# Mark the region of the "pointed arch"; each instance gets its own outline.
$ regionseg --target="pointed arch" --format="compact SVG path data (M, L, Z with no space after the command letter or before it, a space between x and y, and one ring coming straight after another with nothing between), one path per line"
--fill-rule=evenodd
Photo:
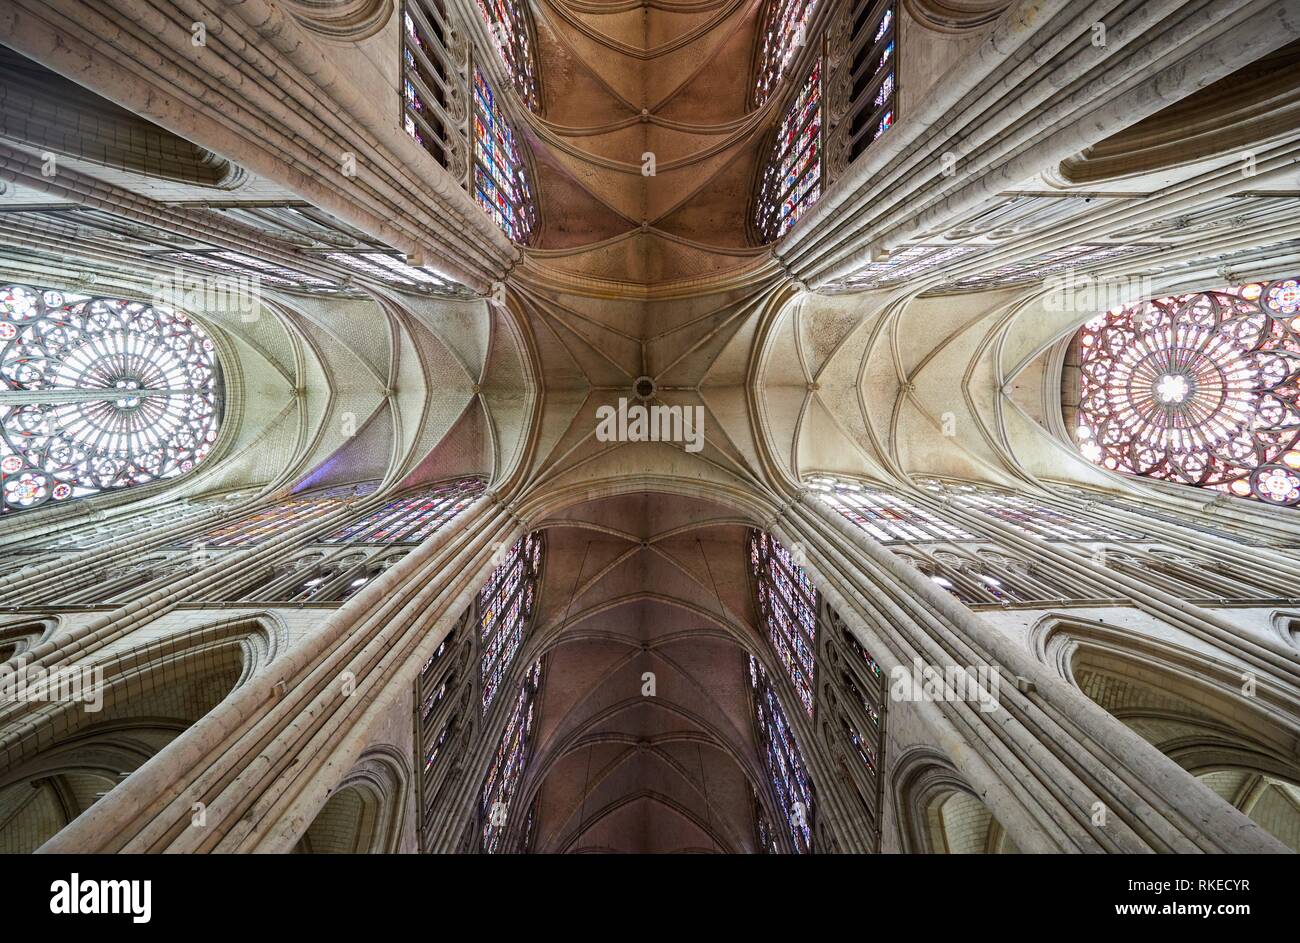
M59 692L74 692L78 699L22 702L4 720L0 737L7 763L0 770L0 848L12 851L33 851L206 716L258 669L272 659L283 638L283 629L271 615L254 613L230 618L122 650L98 662L58 668Z
M409 761L404 752L391 745L378 745L364 751L354 766L335 788L304 833L295 850L301 853L328 854L369 854L394 853L400 851L407 823L410 780Z
M1031 641L1038 655L1071 684L1216 794L1254 819L1261 827L1294 848L1300 837L1300 763L1294 747L1300 740L1300 699L1294 690L1216 658L1161 639L1147 637L1096 622L1048 616L1031 630Z

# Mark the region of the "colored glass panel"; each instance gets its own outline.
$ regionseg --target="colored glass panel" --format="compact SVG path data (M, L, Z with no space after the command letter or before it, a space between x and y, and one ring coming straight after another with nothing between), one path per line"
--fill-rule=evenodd
M542 665L540 659L530 667L515 701L480 793L480 808L482 823L481 837L483 852L491 854L502 850L511 804L515 798L527 761L536 719L536 699L541 685Z
M818 594L805 570L796 564L788 551L772 535L757 531L750 531L750 563L756 586L761 620L778 659L783 666L808 714L812 717L815 685L815 661Z
M770 242L784 235L794 224L820 197L822 161L821 112L821 63L819 59L813 66L806 81L788 107L777 131L767 165L761 180L756 208L755 224L760 234Z
M513 241L523 243L527 241L536 221L536 210L524 165L513 131L499 108L494 92L481 71L476 68L473 73L474 194L478 203Z
M789 831L795 853L812 853L813 789L798 745L768 676L757 660L750 656L749 666L757 732L763 757L779 810Z
M0 405L0 513L14 512L184 475L203 461L218 437L221 410L220 371L212 338L183 312L139 302L66 293L55 289L10 285L0 287L0 393L8 394Z
M480 646L480 677L483 711L490 706L505 674L522 644L536 601L537 584L541 571L543 545L541 532L535 531L520 539L506 552L504 561L496 567L478 594L477 605Z
M1206 488L1282 506L1300 504L1300 325L1295 303L1297 279L1289 279L1165 297L1113 309L1086 322L1077 335L1080 402L1072 431L1084 458L1110 470Z
M456 516L484 490L484 482L479 479L465 479L444 484L429 490L395 499L323 538L323 543L417 544Z

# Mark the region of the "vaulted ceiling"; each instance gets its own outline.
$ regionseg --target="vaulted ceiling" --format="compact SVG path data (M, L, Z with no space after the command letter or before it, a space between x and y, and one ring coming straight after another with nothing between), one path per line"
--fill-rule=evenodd
M7 184L5 260L17 275L99 279L96 289L138 295L182 253L221 251L275 266L260 311L205 310L222 337L233 397L223 453L178 487L193 494L251 485L269 491L377 478L397 488L473 471L490 476L526 527L546 530L548 562L531 654L548 654L539 735L523 790L539 800L538 848L550 851L740 851L753 849L750 785L763 776L746 695L746 653L765 653L746 574L745 532L770 520L782 487L815 470L900 479L927 473L988 480L1102 480L1056 434L1052 358L1061 337L1091 313L1050 307L1038 284L1051 265L1099 265L1164 286L1297 264L1295 152L1292 51L1283 50L1249 75L1256 100L1242 104L1213 83L1238 66L1246 30L1276 33L1276 46L1300 27L1245 17L1221 26L1181 4L1118 4L1135 23L1102 49L1071 33L1071 4L995 2L901 2L900 120L775 250L758 244L751 227L753 182L785 93L752 107L752 67L762 0L533 0L542 105L515 114L536 178L542 223L532 246L514 248L453 182L367 93L394 94L398 17L345 48L284 22L263 23L236 3L206 49L212 69L192 69L186 23L173 16L158 40L54 20L67 1L17 0L0 17L5 41L111 100L66 95L61 127L87 109L169 158L146 167L107 135L51 181L37 170L46 129L8 121L0 131L0 170ZM640 400L701 411L704 447L599 440L597 409ZM1222 117L1211 144L1180 152L1165 111L1202 84L1204 109ZM381 280L334 256L340 245L431 268L463 284L424 291L419 270ZM277 29L291 38L282 71L255 70L240 57ZM365 175L341 182L334 166L353 126L366 129ZM1246 142L1260 146L1261 174L1247 181L1223 151ZM9 113L30 67L5 57ZM960 175L939 171L946 148L962 157ZM483 300L499 279L510 285L505 304ZM24 115L45 107L38 88L20 101ZM116 16L130 22L139 5L111 0ZM1125 112L1115 101L1129 91L1144 110ZM1134 36L1165 50L1154 65ZM336 215L301 221L311 203ZM1274 122L1250 120L1269 101Z
M776 106L751 109L751 60L761 0L708 0L680 3L593 3L547 0L534 6L543 92L542 114L529 118L543 204L544 227L529 260L537 267L567 276L608 282L625 292L643 292L681 281L752 267L766 254L749 236L749 199L760 148Z
M762 474L743 392L749 352L757 323L783 293L763 247L754 244L747 220L759 152L776 111L750 107L753 42L762 4L754 0L636 4L548 1L534 5L543 91L542 114L528 117L544 225L516 280L518 306L532 325L547 394L527 489L539 502L535 519L548 535L547 575L533 645L548 652L538 735L524 790L538 801L536 847L544 851L731 852L754 850L752 794L765 777L750 715L746 653L763 651L750 593L745 542L753 514L684 493L682 482L737 495L751 492ZM707 437L697 453L678 443L603 442L595 434L597 409L620 401L698 409ZM652 394L633 390L639 377L652 380Z
M538 735L522 795L537 798L537 851L732 852L753 850L751 787L761 788L764 778L749 713L746 651L758 651L758 636L745 567L746 522L727 509L706 501L643 492L582 502L552 514L544 523L548 549L547 575L531 647L548 653Z

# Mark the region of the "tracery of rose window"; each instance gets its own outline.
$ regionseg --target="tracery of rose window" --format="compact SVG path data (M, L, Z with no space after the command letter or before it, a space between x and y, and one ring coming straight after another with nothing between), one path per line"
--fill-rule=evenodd
M1162 298L1111 310L1086 323L1076 337L1080 366L1080 403L1073 432L1082 454L1090 461L1112 470L1217 490L1278 505L1300 504L1300 284L1293 278Z
M71 294L51 289L11 285L0 288L0 512L22 510L180 475L202 462L216 440L220 421L220 375L212 339L184 313L140 302Z

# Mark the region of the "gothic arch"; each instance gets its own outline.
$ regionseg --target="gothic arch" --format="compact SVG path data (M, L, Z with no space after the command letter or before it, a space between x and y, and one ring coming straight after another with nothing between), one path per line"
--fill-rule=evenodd
M653 494L561 495L535 525L547 534L547 561L565 561L542 589L536 625L502 688L516 690L529 666L544 658L547 673L560 672L567 682L544 702L527 773L508 814L511 843L522 840L526 816L538 808L535 839L543 849L599 843L605 817L646 816L673 834L658 851L709 846L732 850L751 847L751 792L767 800L766 776L756 760L744 666L751 654L776 681L784 702L797 703L780 669L751 622L746 542L754 518L680 483ZM645 669L657 676L657 692L647 697L642 690ZM717 672L733 680L718 691L706 681ZM647 793L637 770L656 785Z
M1010 0L902 0L902 6L918 23L928 29L943 33L966 33L980 30L993 22L1011 5Z
M1019 853L1009 836L985 806L971 793L957 791L944 796L936 797L926 809L929 841L931 852L941 854L968 854Z
M18 769L0 776L0 853L31 853L114 787L184 729L183 725L155 717L101 724L62 740Z
M1166 641L1140 637L1112 626L1048 616L1030 634L1039 656L1075 687L1230 804L1249 815L1254 810L1262 814L1256 823L1293 847L1300 832L1300 762L1294 752L1300 733L1300 705L1292 692L1227 664ZM1233 773L1235 785L1225 784ZM1240 788L1248 778L1250 789ZM1265 801L1271 808L1255 807Z
M305 853L326 854L333 853L356 854L394 853L399 851L406 823L410 780L409 761L406 752L390 745L379 745L364 751L352 769L337 785L299 841L296 850Z
M1016 847L1001 825L992 815L974 790L946 756L929 747L912 747L898 756L890 771L891 793L895 824L901 852L910 853L1013 853Z
M1193 2L1104 3L1110 45L1067 0L617 0L355 0L108 0L76 18L73 0L12 0L3 41L67 94L19 81L0 146L5 207L0 253L19 278L140 300L169 268L262 285L258 303L204 311L226 366L231 416L211 460L184 481L0 524L4 554L0 655L106 670L106 714L41 704L0 704L0 756L22 763L31 818L49 827L96 803L45 846L90 851L385 850L412 845L403 796L418 792L422 851L551 849L647 851L657 825L676 830L668 850L865 851L911 843L917 850L1254 851L1275 845L1210 790L1243 808L1294 780L1300 641L1286 606L1300 571L1300 515L1090 467L1068 440L1059 396L1065 335L1110 304L1052 307L1050 280L1078 273L1164 294L1209 281L1275 284L1300 358L1300 285L1295 284L1297 114L1294 3L1223 0L1218 20ZM329 526L411 488L473 471L492 485L454 525L416 547L311 558ZM916 658L1003 671L997 715L966 699L886 700L889 670ZM1227 565L1201 582L1135 577L1090 555L1101 522L1112 544ZM870 526L817 504L811 472L867 478L906 497ZM953 530L931 541L921 512L945 507L918 479L929 475L999 486L1001 516L952 504ZM601 425L599 409L632 397L700 415L700 426L648 437ZM1085 627L1033 657L1021 630L1049 606L1128 624ZM522 531L547 534L541 580L487 560ZM363 482L376 489L296 517L289 495ZM189 540L251 523L204 563L168 571ZM1117 708L1176 761L1083 696L1108 682L1138 694ZM1254 549L1269 553L1270 583L1233 591ZM769 216L754 218L754 168L767 156ZM203 8L208 42L200 69L186 11ZM846 617L838 655L819 621L834 606ZM1242 701L1234 665L1259 669L1258 692ZM790 563L750 540L751 527L786 542ZM191 800L207 802L210 829L189 828ZM1097 798L1115 813L1108 829L1089 822ZM1 382L0 407L34 398ZM111 132L144 128L137 154ZM58 174L45 173L42 141L59 152ZM1255 141L1247 175L1231 151ZM39 627L53 596L63 622Z
M1278 637L1285 643L1300 651L1300 612L1290 611L1281 611L1274 613L1270 619L1270 626Z
M111 171L141 178L154 178L219 191L235 190L247 180L247 171L211 151L201 148L85 87L5 47L0 47L0 76L6 88L5 108L0 123L5 137L41 151L90 162Z
M57 616L44 618L28 616L0 621L0 665L21 655L33 646L50 638L57 630L60 620Z
M136 646L91 665L78 665L75 669L102 671L103 683L94 699L87 687L84 701L18 703L0 728L0 741L9 747L10 761L0 774L0 845L16 850L34 850L211 711L274 653L276 635L265 618L240 616ZM95 676L82 674L81 683L97 685Z
M1237 729L1284 751L1300 729L1300 697L1266 677L1256 677L1227 662L1162 639L1150 637L1112 625L1071 616L1046 614L1031 628L1028 641L1036 656L1074 687L1084 690L1078 674L1085 671L1114 673L1122 678L1135 678L1146 672L1141 682L1187 702L1184 706L1204 717L1207 709L1217 710L1222 717L1232 718ZM1253 695L1245 696L1241 689L1246 680L1256 682Z
M1069 185L1092 185L1185 166L1215 155L1248 152L1295 131L1300 124L1300 89L1296 80L1296 67L1300 60L1300 45L1292 43L1252 62L1232 74L1111 135L1059 164L1059 176Z
M311 31L326 39L342 42L355 42L369 38L383 30L394 12L394 0L287 0L287 6L294 17Z

